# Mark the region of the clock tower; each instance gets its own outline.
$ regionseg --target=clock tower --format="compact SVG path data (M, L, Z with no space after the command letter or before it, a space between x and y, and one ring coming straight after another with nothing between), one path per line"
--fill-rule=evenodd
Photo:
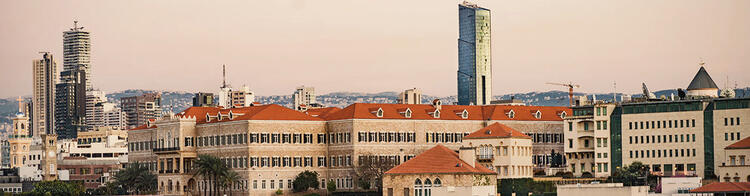
M15 116L12 120L13 132L9 135L8 142L10 146L10 167L15 168L25 166L27 161L29 160L29 155L31 143L31 138L29 135L29 119L23 111L23 99L19 97L17 100L19 103L19 110Z

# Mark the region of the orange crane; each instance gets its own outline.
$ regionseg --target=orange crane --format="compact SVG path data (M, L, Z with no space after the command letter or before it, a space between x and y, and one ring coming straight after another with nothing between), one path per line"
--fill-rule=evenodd
M580 85L576 84L571 83L573 82L563 83L557 83L547 82L546 84L561 86L564 86L569 88L569 96L570 106L572 107L574 102L573 97L573 89L576 88L580 88Z

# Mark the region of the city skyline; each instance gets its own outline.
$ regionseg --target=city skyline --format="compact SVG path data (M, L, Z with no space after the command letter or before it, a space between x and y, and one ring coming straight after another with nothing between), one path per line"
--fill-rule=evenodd
M371 92L398 91L414 87L422 89L425 94L441 96L456 95L455 73L458 62L456 42L458 35L457 2L428 3L424 2L316 2L285 1L281 2L264 2L263 6L276 9L248 9L260 4L253 2L205 5L193 2L183 2L184 10L169 9L173 3L165 2L104 3L100 2L35 2L3 3L0 21L14 27L1 29L0 65L4 71L0 76L0 81L8 83L31 84L31 73L31 61L38 58L38 51L49 51L62 58L62 32L72 27L75 19L92 34L92 79L94 88L110 92L129 89L181 90L195 92L216 92L221 83L221 63L229 66L228 81L236 87L246 83L259 96L292 94L294 87L301 85L315 86L320 94L339 91ZM493 10L492 35L494 78L494 95L545 90L566 90L544 83L573 81L584 86L578 92L611 92L616 80L618 92L633 93L640 91L640 83L644 82L655 90L688 87L681 78L694 76L700 58L706 59L708 72L713 75L719 87L724 88L728 76L730 88L736 80L740 87L750 86L750 82L741 74L748 71L750 56L744 55L750 46L750 25L742 21L750 15L742 12L750 7L750 2L738 1L706 2L693 1L635 2L604 2L581 1L573 3L539 2L479 2L480 6ZM28 85L13 85L0 92L0 98L32 94ZM27 10L42 9L47 6L59 11L36 13ZM362 72L374 76L363 80ZM602 67L611 72L601 75ZM58 71L63 63L58 57Z

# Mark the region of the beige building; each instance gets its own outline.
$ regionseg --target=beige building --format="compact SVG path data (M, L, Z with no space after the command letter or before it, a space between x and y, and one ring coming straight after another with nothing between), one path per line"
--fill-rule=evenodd
M461 147L460 154L442 145L438 145L395 167L385 173L383 179L383 192L385 196L443 196L448 195L493 196L497 194L497 186L496 173L482 166L476 160L476 147Z
M553 133L562 134L562 116L571 111L564 107L510 106L471 106L443 105L437 101L432 104L379 104L357 103L343 109L331 108L316 109L300 112L276 105L260 105L232 108L206 107L192 107L172 117L166 117L128 131L129 162L141 162L151 166L152 170L159 175L159 194L175 195L190 191L198 191L210 185L190 175L191 163L200 154L211 154L223 159L236 171L240 173L243 179L233 190L234 194L248 195L255 194L271 194L280 189L287 194L291 190L289 184L297 174L305 170L317 171L320 175L321 188L325 182L334 181L340 191L356 189L354 168L361 159L391 160L399 164L438 144L458 151L465 136L492 123L499 122L513 129L526 133ZM536 147L532 147L532 157L545 153L546 148L537 151Z
M568 171L573 172L575 176L580 176L585 172L591 173L595 177L605 177L610 175L611 171L610 167L611 165L610 158L611 154L610 143L610 117L615 108L615 104L607 103L600 103L588 106L573 107L573 116L567 116L564 122L565 126L565 155L567 159Z
M421 104L422 102L422 92L421 90L416 88L411 88L413 89L408 89L403 92L400 93L398 98L397 101L399 104Z
M16 168L26 166L30 159L30 151L31 147L32 139L29 134L29 118L22 112L23 106L23 101L20 97L18 100L19 104L19 110L15 116L12 120L13 132L8 137L8 142L10 146L10 168Z
M724 148L724 159L720 160L725 164L718 166L718 170L717 174L720 180L726 182L750 182L750 137L746 137L746 138L732 144Z
M55 124L55 120L54 116L55 110L55 96L57 80L57 66L52 54L45 52L42 59L36 60L33 61L33 91L32 106L33 108L31 114L34 118L31 132L30 135L38 136L43 133L50 133L54 132Z
M509 127L499 123L494 123L464 137L461 148L468 148L475 149L475 158L478 163L484 167L496 172L498 179L509 178L532 178L534 166L532 163L532 142L530 137Z
M604 183L600 184L585 184L563 185L557 185L557 196L584 196L589 195L593 196L596 195L619 196L647 196L649 192L649 186L625 186L621 183Z

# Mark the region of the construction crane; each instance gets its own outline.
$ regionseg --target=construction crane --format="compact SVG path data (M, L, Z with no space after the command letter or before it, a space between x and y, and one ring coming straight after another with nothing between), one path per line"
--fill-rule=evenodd
M573 82L563 83L557 83L547 82L546 84L561 86L564 86L569 88L569 103L572 108L574 102L573 97L573 89L576 88L580 88L580 85L576 84L571 83Z

